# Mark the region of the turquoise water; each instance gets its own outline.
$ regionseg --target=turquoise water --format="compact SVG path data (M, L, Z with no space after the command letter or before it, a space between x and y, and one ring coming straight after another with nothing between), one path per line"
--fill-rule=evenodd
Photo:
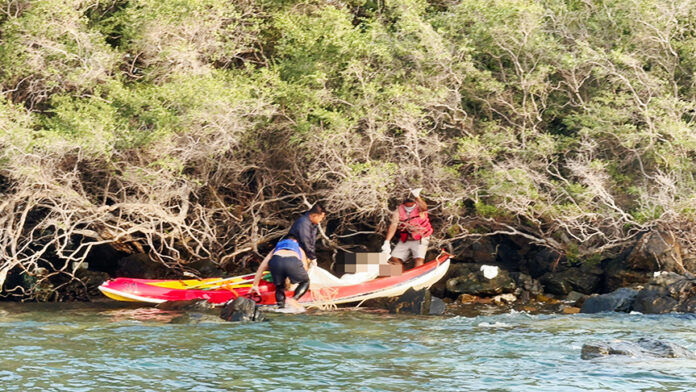
M581 346L586 342L645 337L662 338L696 351L696 318L692 315L532 315L520 313L473 317L413 317L354 311L296 315L269 315L270 322L247 324L218 322L214 316L191 313L166 312L151 308L124 307L118 304L0 304L0 384L3 390L38 391L222 391L234 390L421 391L483 390L510 391L688 391L696 389L696 360L616 358L586 361L580 359Z

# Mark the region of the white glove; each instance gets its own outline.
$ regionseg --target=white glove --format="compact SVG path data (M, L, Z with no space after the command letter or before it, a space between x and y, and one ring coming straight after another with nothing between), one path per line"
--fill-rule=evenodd
M422 188L417 188L413 189L410 189L410 193L415 197L417 198L419 197L422 190Z
M391 247L389 241L387 241L385 240L382 247L382 253L391 253Z

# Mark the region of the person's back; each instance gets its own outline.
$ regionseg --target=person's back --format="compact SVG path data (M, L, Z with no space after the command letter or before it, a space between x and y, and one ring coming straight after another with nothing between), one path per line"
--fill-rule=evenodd
M297 300L303 296L309 287L309 277L305 268L303 261L307 257L294 236L288 235L277 243L276 247L271 251L258 268L251 290L259 294L258 286L262 274L267 268L270 270L272 279L275 286L275 294L276 302L279 307L284 307L286 299L285 290L285 281L289 278L291 283L297 283L298 285L294 293L294 299Z
M305 251L306 255L309 260L316 260L315 243L319 224L326 217L326 212L320 204L315 203L309 211L304 214L294 222L289 231L288 235L294 236L297 240L301 248Z

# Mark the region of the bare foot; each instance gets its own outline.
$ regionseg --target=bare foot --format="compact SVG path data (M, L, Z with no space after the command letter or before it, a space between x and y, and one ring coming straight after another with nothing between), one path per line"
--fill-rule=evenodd
M285 309L293 310L295 312L300 313L305 312L305 309L303 305L293 298L290 298L286 299Z

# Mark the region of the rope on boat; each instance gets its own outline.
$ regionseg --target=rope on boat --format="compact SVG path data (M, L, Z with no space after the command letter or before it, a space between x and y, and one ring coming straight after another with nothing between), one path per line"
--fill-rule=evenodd
M338 295L338 289L331 287L322 287L317 289L313 289L311 290L313 302L318 302L318 304L313 304L312 307L315 307L321 310L333 310L337 309L337 304L334 302Z

